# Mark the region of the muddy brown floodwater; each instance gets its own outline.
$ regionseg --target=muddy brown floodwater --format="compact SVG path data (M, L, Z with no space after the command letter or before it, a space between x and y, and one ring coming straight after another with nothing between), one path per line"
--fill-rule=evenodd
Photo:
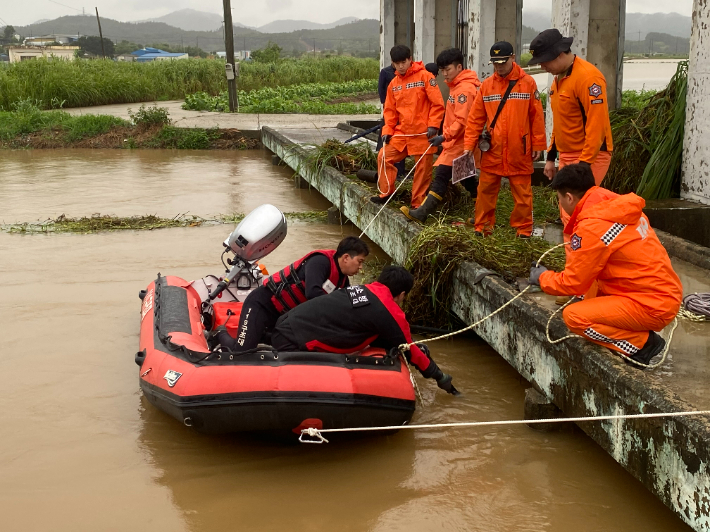
M220 272L219 255L230 226L79 235L0 235L0 390L2 394L0 450L0 518L2 531L276 531L454 531L664 531L689 530L672 513L579 430L546 434L523 427L405 431L389 436L368 436L319 446L291 444L249 437L206 437L193 432L142 400L134 357L138 345L139 293L159 272L189 279ZM245 212L267 200L286 211L321 209L329 205L317 192L293 189L290 170L272 166L266 152L219 153L82 151L4 152L0 175L0 212L5 223L100 212L119 215ZM522 419L525 382L483 342L470 338L431 344L433 355L464 394L454 398L439 391L433 383L418 379L423 397L412 423ZM313 248L334 246L344 234L358 233L355 228L305 223L291 223L288 238L264 263L273 271Z

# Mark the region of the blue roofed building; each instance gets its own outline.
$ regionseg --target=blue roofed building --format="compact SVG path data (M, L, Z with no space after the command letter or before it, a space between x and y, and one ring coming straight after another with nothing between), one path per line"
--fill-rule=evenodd
M177 53L167 52L160 49L149 47L135 51L130 54L135 57L135 61L140 62L148 62L158 60L175 60L186 59L189 57L187 53Z

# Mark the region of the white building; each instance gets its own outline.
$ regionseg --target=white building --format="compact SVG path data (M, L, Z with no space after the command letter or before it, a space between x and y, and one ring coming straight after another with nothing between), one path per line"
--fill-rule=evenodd
M81 48L78 46L9 46L8 51L9 59L10 63L39 58L70 60L74 59L75 53Z

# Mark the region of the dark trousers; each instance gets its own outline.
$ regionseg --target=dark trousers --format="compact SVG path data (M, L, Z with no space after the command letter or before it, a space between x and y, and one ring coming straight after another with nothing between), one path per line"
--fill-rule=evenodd
M445 195L452 178L452 166L440 165L436 167L434 179L430 187L431 191L442 197ZM477 196L477 177L471 177L460 182L471 195L473 199Z
M398 162L393 164L397 169L397 177L402 177L406 175L405 162L406 158ZM382 137L380 128L378 136L378 140L375 152L379 152L383 145Z
M272 293L267 287L261 286L249 294L243 304L239 319L239 326L236 339L232 338L226 331L218 334L218 340L221 345L233 351L240 352L256 348L266 333L273 329L280 315L271 301Z
M282 322L273 333L271 339L271 346L278 351L298 351L300 350L296 343L292 330L288 322Z

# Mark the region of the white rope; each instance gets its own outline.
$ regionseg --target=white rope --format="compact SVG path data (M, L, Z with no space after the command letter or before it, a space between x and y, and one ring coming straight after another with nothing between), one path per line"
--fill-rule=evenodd
M375 220L385 208L392 198L394 198L400 187L404 184L411 174L416 168L419 163L428 152L432 145L430 144L422 155L409 172L401 181L393 193L389 195L386 201L374 217L370 221L360 234L359 237L360 239L365 234L367 230L372 224ZM378 174L378 191L380 191L379 186L379 182L380 174ZM418 134L416 135L401 135L404 136L417 136L422 134ZM384 152L382 156L383 164L384 162ZM384 144L382 149L386 148ZM381 175L385 175L385 179L387 177L384 173ZM389 189L389 180L388 182L388 191Z
M324 429L310 428L302 429L299 441L306 443L329 443L322 435L323 433L375 431L407 430L428 429L495 426L526 425L548 423L554 423L602 421L633 419L664 418L671 418L687 416L710 415L710 410L703 411L693 411L658 413L626 414L599 416L542 419L487 421L431 424L386 426L382 427L359 427ZM303 440L304 436L319 438L318 440Z

